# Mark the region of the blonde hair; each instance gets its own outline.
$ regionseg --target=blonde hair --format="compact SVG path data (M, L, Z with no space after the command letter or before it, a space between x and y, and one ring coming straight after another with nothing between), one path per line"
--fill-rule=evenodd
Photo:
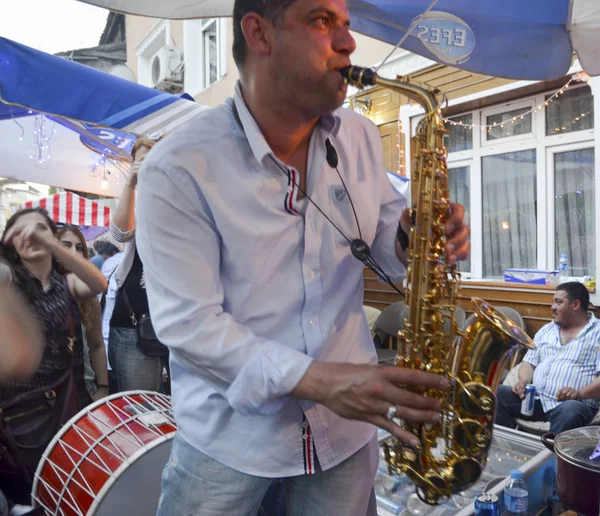
M132 158L134 163L136 160L136 155L139 149L143 147L147 147L150 149L159 141L164 137L164 133L155 138L151 138L144 136L137 139L132 148L131 153Z

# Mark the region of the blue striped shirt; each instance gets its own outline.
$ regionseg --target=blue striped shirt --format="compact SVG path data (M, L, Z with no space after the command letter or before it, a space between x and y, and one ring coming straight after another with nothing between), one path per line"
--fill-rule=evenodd
M565 345L561 344L559 332L560 326L553 322L547 324L538 331L534 338L537 348L528 351L523 360L534 366L533 381L545 412L557 407L560 403L557 399L557 394L563 387L569 387L580 390L594 381L600 372L600 321L591 313L589 322L580 332L575 339ZM594 407L600 407L600 400L594 399L583 400Z

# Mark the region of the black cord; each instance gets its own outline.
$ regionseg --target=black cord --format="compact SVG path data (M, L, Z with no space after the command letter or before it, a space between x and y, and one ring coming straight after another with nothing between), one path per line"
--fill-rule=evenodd
M325 218L339 233L350 245L353 255L357 257L362 263L379 277L383 281L393 288L399 294L404 298L405 293L398 289L389 276L383 270L371 255L369 246L363 241L361 229L356 210L353 201L342 177L337 166L334 167L341 181L352 208L359 234L360 241L351 241L332 220L312 199L300 186L291 175L289 169L283 166L270 154L268 155L276 165L288 178L308 200ZM365 245L359 257L356 252L356 244Z
M359 234L359 237L362 241L362 234L361 229L353 201L342 177L337 166L336 165L335 169L341 181L347 196L348 196L354 216L358 230Z

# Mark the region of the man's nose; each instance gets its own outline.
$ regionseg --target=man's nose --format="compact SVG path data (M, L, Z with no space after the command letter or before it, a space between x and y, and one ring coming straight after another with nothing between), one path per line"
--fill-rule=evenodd
M356 42L347 26L341 26L336 32L333 42L335 51L343 54L350 55L356 50Z

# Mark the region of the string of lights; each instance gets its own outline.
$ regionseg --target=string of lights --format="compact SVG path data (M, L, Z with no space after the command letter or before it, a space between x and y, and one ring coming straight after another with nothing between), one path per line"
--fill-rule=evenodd
M33 151L30 157L38 167L47 168L47 162L52 158L51 154L50 141L55 133L54 122L52 122L52 126L48 127L47 119L44 115L37 113L34 116L33 147Z
M495 122L492 124L468 124L461 121L455 121L450 118L442 117L445 123L454 126L464 127L471 130L474 128L483 129L487 129L489 133L495 128L504 128L505 125L509 124L513 124L519 120L523 120L526 116L541 110L553 102L556 98L564 93L575 79L571 78L567 83L546 100L533 108L527 111L514 116L508 120L501 122Z

